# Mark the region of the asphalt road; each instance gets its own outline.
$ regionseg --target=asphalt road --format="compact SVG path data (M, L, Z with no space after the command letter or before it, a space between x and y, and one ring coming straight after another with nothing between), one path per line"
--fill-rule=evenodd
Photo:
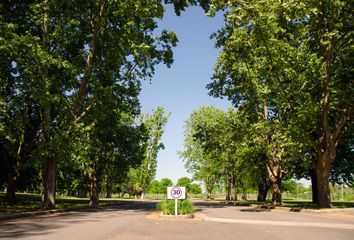
M174 220L168 219L161 219L154 211L156 202L133 202L118 206L95 210L63 213L0 222L0 239L34 239L39 240L43 239L58 240L93 240L120 239L124 240L141 239L167 240L194 239L217 240L221 239L250 240L254 239L259 240L286 240L303 240L312 239L329 240L353 239L354 233L354 214L318 215L292 212L261 210L248 207L238 207L209 202L202 202L196 203L198 210L195 219Z

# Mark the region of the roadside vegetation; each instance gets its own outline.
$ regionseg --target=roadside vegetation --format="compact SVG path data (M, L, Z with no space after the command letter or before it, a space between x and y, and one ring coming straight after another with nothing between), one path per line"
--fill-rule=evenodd
M192 202L189 200L178 200L178 204L177 208L178 212L178 215L188 215L192 214L196 211L194 206ZM175 201L173 200L165 200L160 202L159 202L156 207L159 212L160 210L163 214L170 215L174 215L175 213Z

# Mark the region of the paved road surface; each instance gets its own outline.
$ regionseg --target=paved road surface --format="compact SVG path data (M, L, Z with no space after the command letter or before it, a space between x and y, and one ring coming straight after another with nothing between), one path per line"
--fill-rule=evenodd
M216 203L206 202L196 203L198 208L197 219L191 220L161 220L154 215L155 202L132 202L115 207L100 209L89 212L73 212L36 217L29 219L22 219L0 222L0 239L23 239L27 240L34 239L39 240L43 239L58 240L103 240L112 239L116 240L151 239L158 240L187 239L220 240L225 239L246 240L281 240L313 240L317 239L324 240L338 240L353 239L354 233L354 215L350 213L346 215L318 215L279 211L258 210L253 208L228 206Z

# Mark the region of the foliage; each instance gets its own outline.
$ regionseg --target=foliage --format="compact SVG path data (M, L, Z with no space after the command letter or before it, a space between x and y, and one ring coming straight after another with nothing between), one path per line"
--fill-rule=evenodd
M195 195L200 194L202 193L202 189L200 185L196 183L191 183L189 186L189 192L192 194L197 194Z
M161 185L159 181L154 179L155 180L152 180L150 184L148 189L148 193L158 194L161 193Z
M143 150L143 156L141 160L141 164L137 167L133 167L129 170L131 179L128 178L126 181L131 181L132 185L131 189L135 196L141 196L145 193L149 186L151 182L155 177L156 173L157 157L159 150L164 148L164 146L161 142L161 138L163 134L165 126L168 120L169 114L165 114L163 108L159 107L150 115L146 115L142 117L140 121L142 126L146 132L147 138L142 142Z
M286 180L282 182L282 191L286 192L295 193L296 193L297 189L299 188L304 189L304 187L300 184L296 183L294 180L290 179L288 180Z
M187 192L189 192L189 187L191 183L191 180L187 177L182 177L178 179L176 186L186 187Z
M209 193L211 192L222 173L220 159L218 155L217 149L213 149L212 144L208 143L206 137L212 136L211 132L218 128L218 122L222 113L220 110L212 107L202 107L202 108L192 113L186 123L184 144L185 150L179 153L185 162L185 166L188 172L193 173L193 178L204 182Z
M172 180L171 180L168 178L162 178L160 182L161 192L159 193L166 193L167 191L167 187L169 187L173 186L173 184Z
M209 106L205 106L193 112L190 117L185 127L185 150L179 154L185 160L187 170L193 173L193 178L204 182L208 193L209 199L216 184L221 183L227 189L227 200L236 200L236 196L238 189L245 194L248 188L258 187L259 182L263 181L263 177L266 173L265 151L263 147L259 145L259 130L256 125L252 124L243 112L237 111L230 109L224 112L219 109Z
M188 193L195 194L199 194L203 191L202 190L199 184L195 183L192 183L191 179L190 179L187 177L183 177L178 179L176 186L186 187L186 191L188 195Z
M196 211L195 210L193 203L189 200L178 200L178 208L177 206L178 214L181 215L187 215L192 214ZM170 215L174 215L175 213L175 200L166 200L158 203L156 207L159 212L160 210L163 214Z
M353 23L348 21L352 16L352 2L336 0L326 1L300 1L296 0L278 1L222 1L212 0L208 14L212 16L218 11L222 11L225 17L225 25L213 36L216 40L216 46L222 48L216 65L212 83L207 86L214 97L226 97L253 122L259 122L259 130L263 129L259 136L267 153L267 163L270 180L280 186L279 182L290 170L291 164L305 162L311 159L316 160L309 167L316 166L319 206L326 207L330 206L329 196L328 179L331 166L336 157L337 146L347 127L353 124L353 84L351 79L353 75L352 61L353 44L351 40L354 33L352 29ZM314 158L307 157L314 153Z
M15 191L16 180L27 167L40 171L43 185L43 208L51 208L55 207L55 198L57 174L55 169L59 168L59 191L75 191L89 184L91 195L96 195L100 184L108 193L112 188L109 182L122 182L129 168L137 165L140 161L142 136L149 137L140 127L132 122L139 113L140 107L138 97L142 80L151 80L154 73L156 64L162 63L170 66L173 61L172 47L176 46L177 38L175 33L164 30L156 31L158 19L162 19L164 12L163 2L174 4L178 14L188 5L186 1L170 1L154 0L147 4L145 0L123 1L100 0L86 2L84 9L81 1L6 1L0 3L0 145L1 164L6 166L6 175L12 176L5 182ZM76 168L72 173L67 171L71 168ZM194 0L189 4L197 4ZM67 179L70 183L62 180Z

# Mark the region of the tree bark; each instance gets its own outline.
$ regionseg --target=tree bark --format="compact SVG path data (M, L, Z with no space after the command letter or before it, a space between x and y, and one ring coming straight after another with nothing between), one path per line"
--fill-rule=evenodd
M74 105L72 110L75 115L74 123L77 123L81 121L82 117L86 116L88 111L90 110L90 105L86 110L80 111L83 106L84 102L89 90L89 79L92 73L94 65L94 61L97 53L97 49L99 40L99 36L102 30L102 22L104 17L106 1L104 0L100 0L99 5L99 11L96 17L92 31L91 43L91 47L88 54L86 61L86 67L77 97L75 100Z
M97 169L96 164L93 164L93 172L91 173L89 173L90 187L90 197L89 206L98 206L99 204L99 189Z
M330 124L333 120L330 112L331 108L330 106L332 98L331 95L334 92L329 89L333 80L334 67L336 60L336 42L334 38L330 37L334 31L335 27L335 18L329 16L334 14L330 4L326 1L319 1L318 3L319 17L317 26L319 49L319 55L325 60L324 65L322 81L321 116L320 121L320 134L319 143L316 147L316 173L318 196L318 203L317 204L319 208L330 208L331 204L329 182L329 176L333 161L335 160L336 154L336 148L340 139L342 136L349 121L353 114L353 108L345 103L342 109L341 108L340 119L334 124Z
M207 193L207 199L211 199L211 191L208 190Z
M211 199L211 194L214 187L214 184L210 181L207 180L205 184L206 185L207 195L207 199Z
M96 176L93 173L90 177L90 197L89 206L98 206L99 202L98 185Z
M244 192L242 194L242 198L241 196L242 200L246 200L247 202L247 194L248 193Z
M49 152L45 154L43 163L42 164L42 201L41 206L45 209L50 209L55 208L55 196L56 174L57 163L59 158L57 153L52 153L51 154L52 150L50 146L51 136L51 104L47 101L50 96L50 86L48 76L48 71L47 66L43 66L43 84L46 97L41 104L41 118L43 137L45 147L44 151ZM43 0L43 26L42 43L42 47L44 51L48 51L49 20L49 5L48 0Z
M31 117L31 112L32 114L30 103L25 110L25 115L27 115L29 120L26 124L23 132L20 137L18 149L17 154L16 165L9 166L8 181L8 186L5 198L8 203L12 204L16 203L16 199L17 181L20 175L21 167L25 164L29 157L31 145L36 135L37 124L36 120Z
M336 153L335 143L332 144L327 144L326 150L322 153L317 154L319 155L317 161L318 163L316 167L316 173L317 185L318 193L317 204L319 208L332 208L330 194L329 181L329 177L332 163L335 159Z
M59 158L57 154L52 154L52 155L46 158L44 163L42 167L42 187L43 185L42 200L41 207L44 209L51 209L55 208L55 204L56 182L56 176L57 166L58 160Z
M259 183L258 187L258 191L257 200L258 202L262 202L266 201L268 190L269 192L270 184L269 186L268 182L266 178L263 178L261 182Z
M316 170L314 169L310 169L310 172L309 172L311 179L312 196L312 203L317 204L318 202L318 190L317 181Z
M282 204L282 199L281 186L281 182L282 182L281 178L273 177L271 177L272 189L273 187L272 196L272 205L277 206L281 206Z
M237 197L236 184L236 180L233 172L232 171L230 178L230 201L237 201Z
M8 174L8 186L6 192L5 200L10 204L15 204L16 202L16 188L18 176L19 176L18 171L14 170L16 169L11 169L9 173Z
M281 206L282 204L282 198L281 185L282 181L285 176L287 172L287 171L278 166L272 166L268 164L267 167L269 178L270 181L272 186L272 204Z
M106 198L112 198L112 184L111 183L107 181L106 190Z
M226 201L230 201L231 199L231 190L230 181L227 181L226 194L226 198L225 196Z

